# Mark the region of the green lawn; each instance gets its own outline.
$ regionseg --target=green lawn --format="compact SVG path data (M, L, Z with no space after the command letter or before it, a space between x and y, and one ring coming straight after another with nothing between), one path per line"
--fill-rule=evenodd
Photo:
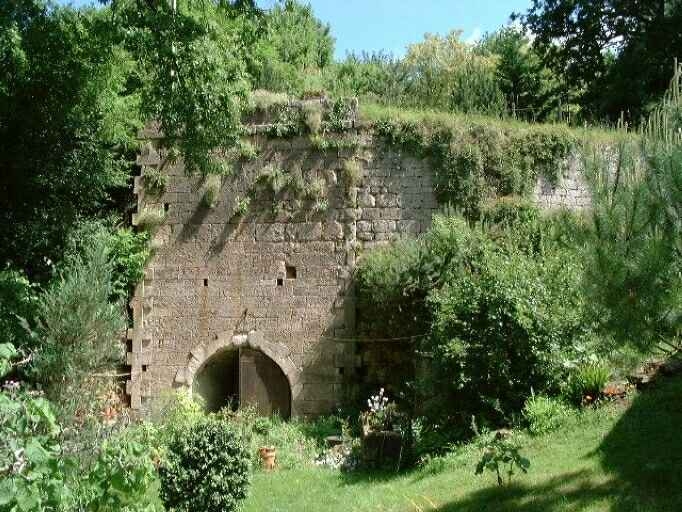
M250 512L273 511L437 511L441 512L520 511L614 511L619 512L682 511L682 378L674 378L660 384L656 388L635 396L628 405L616 404L585 412L573 418L561 429L546 436L526 439L524 453L532 460L529 474L517 476L511 487L497 488L492 475L474 477L474 469L479 453L471 448L431 464L426 468L399 475L346 475L329 469L307 468L283 470L271 474L257 473L244 510Z

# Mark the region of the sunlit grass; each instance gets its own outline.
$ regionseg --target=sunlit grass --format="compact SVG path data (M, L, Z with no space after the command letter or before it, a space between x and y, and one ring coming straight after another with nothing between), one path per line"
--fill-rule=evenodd
M544 512L566 511L633 512L682 510L682 438L679 434L682 423L682 378L676 378L649 392L636 396L629 405L615 404L574 415L562 429L541 437L524 437L524 454L530 458L532 464L528 475L517 476L510 487L498 488L492 476L475 477L474 468L480 454L476 448L466 447L444 459L432 461L423 468L402 474L342 474L336 471L311 467L256 474L251 494L245 505L245 511L414 511L505 511Z

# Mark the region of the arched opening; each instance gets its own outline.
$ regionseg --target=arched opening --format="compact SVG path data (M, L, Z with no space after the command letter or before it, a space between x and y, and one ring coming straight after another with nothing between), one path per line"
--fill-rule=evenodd
M202 397L208 411L215 412L226 407L236 408L239 404L239 351L227 349L215 354L203 365L194 379L192 392Z
M284 418L289 418L291 414L291 390L287 377L279 366L269 357L261 351L243 347L238 349L226 349L218 352L208 359L195 376L192 388L193 392L202 396L209 411L217 411L225 407L254 406L259 414L265 416L276 414Z

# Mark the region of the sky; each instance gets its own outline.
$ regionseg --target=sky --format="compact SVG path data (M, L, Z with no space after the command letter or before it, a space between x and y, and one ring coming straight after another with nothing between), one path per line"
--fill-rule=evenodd
M512 12L524 12L530 5L532 0L308 0L319 18L330 25L336 41L336 57L343 58L348 52L375 51L381 50L402 57L408 44L420 41L426 32L444 34L453 29L461 29L465 40L476 40L486 32L492 31L507 23ZM271 7L276 0L259 0L259 6L266 8ZM91 0L75 0L75 4L89 4ZM61 3L69 3L69 0L57 0Z
M507 23L512 12L528 10L532 0L311 0L315 14L322 20L330 24L332 32L336 40L336 57L343 58L347 52L376 51L383 50L396 56L402 56L408 44L420 41L426 32L444 34L454 29L462 29L464 40L475 40L485 32L492 31ZM264 6L272 4L272 0L262 0Z

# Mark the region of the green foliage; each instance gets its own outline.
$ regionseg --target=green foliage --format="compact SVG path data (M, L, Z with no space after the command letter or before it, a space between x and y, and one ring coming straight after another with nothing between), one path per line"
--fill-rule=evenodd
M259 448L266 446L276 447L277 453L277 464L280 469L299 469L312 466L314 460L326 446L325 437L331 435L338 435L341 430L341 420L334 416L318 418L314 420L302 420L298 419L284 420L277 416L269 418L258 417L254 408L247 407L232 411L225 409L219 413L239 432L247 447L252 467L260 467L261 462L258 453Z
M201 201L202 206L206 208L214 208L219 200L219 196L222 183L221 177L216 175L212 175L205 178L204 192Z
M161 495L166 507L179 511L195 511L220 512L237 510L239 504L246 496L249 483L249 458L243 442L232 427L223 419L208 417L185 429L179 430L169 444L166 458L158 470L161 481Z
M36 312L36 326L32 332L37 347L32 370L33 377L43 385L49 396L59 400L66 400L68 396L85 398L86 394L78 386L84 376L95 369L105 367L121 360L120 336L125 325L124 312L120 303L110 302L115 295L112 276L113 266L105 237L98 236L91 239L89 244L84 247L82 254L71 255L56 278L39 297Z
M507 112L515 117L531 121L566 120L571 121L571 116L580 112L576 101L577 91L568 87L562 82L563 75L554 73L542 59L542 55L534 46L524 31L514 26L506 26L491 34L487 34L477 46L477 51L496 59L496 76L500 87L506 98Z
M152 233L157 228L164 222L166 216L162 207L145 207L142 211L137 214L137 226L142 230L148 233Z
M522 411L523 417L527 425L529 432L534 435L541 435L553 431L562 426L566 418L570 413L570 409L562 402L556 398L534 394L526 400Z
M303 115L305 120L305 124L308 130L312 134L317 134L322 127L323 114L321 104L305 104L303 107Z
M160 169L152 167L148 167L144 173L143 179L145 192L147 192L153 196L160 196L165 190L168 180L168 175Z
M232 215L242 217L247 214L249 209L251 198L249 197L240 198L242 197L236 197L234 206L232 211Z
M135 428L104 442L99 451L98 457L89 471L87 477L79 490L80 501L88 511L101 512L116 510L127 512L152 512L164 510L159 495L159 479L154 461L159 459L159 455L153 441L147 438L149 434L145 426Z
M498 115L504 111L504 98L495 78L495 60L475 53L471 47L461 41L461 32L454 31L445 36L427 34L423 42L409 45L404 61L409 79L406 94L414 97L420 106L424 106L467 113L482 113Z
M343 168L343 183L346 195L349 199L351 196L352 190L358 186L362 179L362 170L360 165L356 160L348 160L344 161Z
M580 365L571 371L564 392L566 396L569 400L577 405L596 401L601 395L611 375L611 370L602 364L593 362Z
M120 194L126 187L136 145L135 134L142 123L138 93L128 88L128 77L133 65L127 52L109 46L104 12L96 10L75 11L69 8L54 7L40 0L7 3L0 12L0 128L0 166L3 170L3 192L0 196L0 236L3 240L0 259L26 271L29 278L43 280L50 276L51 270L46 260L59 262L68 232L81 217L95 216L121 204Z
M114 300L124 300L128 298L137 284L144 278L144 267L150 256L149 237L146 232L135 233L131 228L122 228L114 231L108 243L109 258L112 265L112 292Z
M344 60L331 65L324 77L324 82L327 89L333 92L335 96L347 97L352 96L377 100L390 104L403 103L405 94L405 82L408 76L404 65L400 60L379 51L379 53L364 53L360 55L349 54Z
M304 197L311 200L318 201L324 198L327 189L325 180L322 178L315 178L305 185L303 193Z
M252 161L258 158L259 153L258 148L254 145L247 141L239 141L238 147L239 159L243 161Z
M678 336L682 329L681 260L682 208L682 141L680 134L682 103L679 86L682 72L678 71L665 100L647 121L641 140L622 144L611 150L588 155L587 164L593 199L591 234L587 255L588 283L595 315L606 335L613 335L616 339L645 349Z
M506 471L506 482L509 486L516 469L526 474L530 466L530 461L520 453L520 447L514 438L512 432L505 432L499 431L488 441L483 444L484 451L482 456L476 467L475 474L480 475L487 471L492 472L496 475L498 486L506 485L503 475Z
M278 3L265 17L265 36L257 51L259 68L256 82L258 87L275 91L302 92L305 86L304 74L314 72L329 65L333 57L334 42L329 26L324 24L314 16L311 6L300 3L294 0L286 0Z
M557 239L552 221L527 213L502 217L507 224L469 224L460 217L435 217L432 229L417 241L405 241L380 251L374 251L362 259L356 273L358 304L358 326L362 332L379 333L383 336L420 336L417 353L428 357L429 371L418 377L420 408L425 415L423 430L458 434L467 430L466 418L473 413L483 421L499 424L521 408L532 389L557 390L563 374L564 362L577 357L576 350L586 344L589 333L584 296L580 285L583 272L579 255Z
M682 4L677 1L649 2L641 5L631 1L539 0L534 2L526 14L521 17L525 30L535 35L534 45L545 64L572 89L579 92L579 100L586 110L586 118L600 118L605 116L615 121L622 116L628 116L628 120L636 124L647 108L665 93L672 56L679 56L682 46L678 28L682 22Z
M113 41L128 51L138 64L137 78L141 80L142 112L146 118L157 120L164 137L162 144L179 149L188 172L214 173L219 171L219 163L212 155L216 149L228 150L239 142L241 112L247 100L248 84L245 65L247 58L240 35L247 39L253 30L254 21L247 14L237 11L229 4L179 2L176 12L170 3L159 2L146 6L124 0L112 2Z
M376 130L391 145L400 146L421 156L429 158L434 170L434 184L437 197L442 204L448 204L463 210L468 217L478 218L483 203L487 198L511 195L528 196L533 190L539 176L543 176L551 183L558 183L563 171L564 161L576 142L574 137L566 127L544 125L510 126L473 120L459 121L455 118L447 123L441 119L425 118L419 121L397 121L384 117L375 121Z
M20 320L32 317L36 304L37 286L29 281L23 273L9 269L0 271L0 340L4 343L10 343L20 348L30 343L29 337Z
M4 512L17 511L55 511L70 510L74 502L73 483L66 475L70 463L62 458L59 442L60 428L48 401L22 390L19 383L11 382L4 385L0 395L0 491L0 510ZM0 345L0 371L11 367L11 360L16 354L9 345Z
M355 150L359 146L360 142L358 138L353 136L327 137L324 137L317 135L312 135L310 139L311 146L318 151L332 151Z

